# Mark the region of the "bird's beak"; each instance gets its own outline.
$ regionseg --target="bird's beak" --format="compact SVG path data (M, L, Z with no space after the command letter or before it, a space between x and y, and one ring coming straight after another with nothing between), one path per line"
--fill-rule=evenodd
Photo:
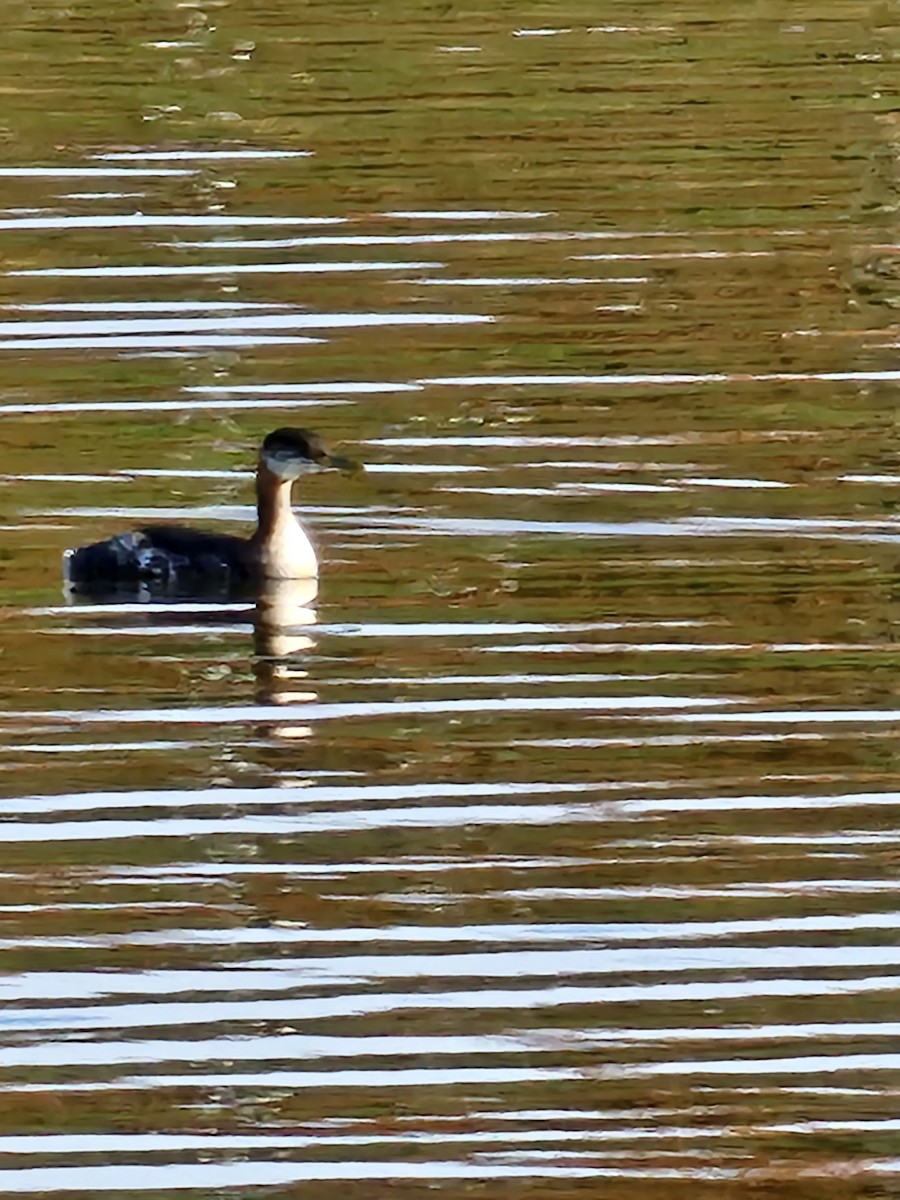
M360 474L365 472L365 468L363 464L354 460L345 457L329 454L323 458L323 465L330 468L338 470L345 474L351 475Z

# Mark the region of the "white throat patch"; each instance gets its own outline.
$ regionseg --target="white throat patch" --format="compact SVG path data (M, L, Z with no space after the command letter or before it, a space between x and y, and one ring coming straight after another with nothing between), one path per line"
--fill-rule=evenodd
M304 474L319 470L317 464L311 460L299 458L290 452L280 452L264 451L262 457L267 469L278 478L285 480L295 480Z

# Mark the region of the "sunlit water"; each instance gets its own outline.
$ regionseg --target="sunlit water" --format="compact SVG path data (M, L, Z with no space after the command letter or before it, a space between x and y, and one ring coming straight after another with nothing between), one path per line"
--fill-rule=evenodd
M494 5L478 9L210 3L121 6L97 0L61 9L11 4L0 50L4 104L0 166L1 525L0 900L0 1194L396 1196L878 1196L899 1186L900 946L896 648L898 563L896 33L887 10L847 0L791 5ZM308 424L370 466L366 476L309 478L299 495L325 563L319 588L279 588L251 601L72 601L62 593L61 550L148 518L247 529L254 445L270 427Z

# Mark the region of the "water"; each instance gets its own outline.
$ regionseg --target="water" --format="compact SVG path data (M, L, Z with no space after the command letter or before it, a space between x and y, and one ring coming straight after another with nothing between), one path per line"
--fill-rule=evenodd
M121 6L95 0L69 8L10 5L2 63L0 366L1 576L0 1192L4 1194L378 1196L885 1196L897 1189L898 992L897 560L896 25L888 8L840 0L795 5L497 4L476 9L206 3ZM263 433L282 423L306 424L370 466L366 477L312 477L299 496L324 559L321 586L272 589L256 602L71 603L61 591L61 550L146 519L177 518L235 531L251 521L253 449Z

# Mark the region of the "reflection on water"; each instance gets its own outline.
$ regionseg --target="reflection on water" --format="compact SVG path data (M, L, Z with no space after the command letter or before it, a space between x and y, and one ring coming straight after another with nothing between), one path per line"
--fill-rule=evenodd
M284 4L126 6L93 0L51 15L13 4L3 45L2 205L0 564L0 877L0 1193L387 1196L741 1197L882 1196L897 1189L898 997L896 599L896 144L894 23L867 3L827 0L798 9L674 4L663 19L638 5L383 9L377 14ZM247 530L253 450L273 413L356 447L372 468L365 481L329 476L297 490L323 561L321 584L274 585L253 596L66 598L59 553L145 519Z

